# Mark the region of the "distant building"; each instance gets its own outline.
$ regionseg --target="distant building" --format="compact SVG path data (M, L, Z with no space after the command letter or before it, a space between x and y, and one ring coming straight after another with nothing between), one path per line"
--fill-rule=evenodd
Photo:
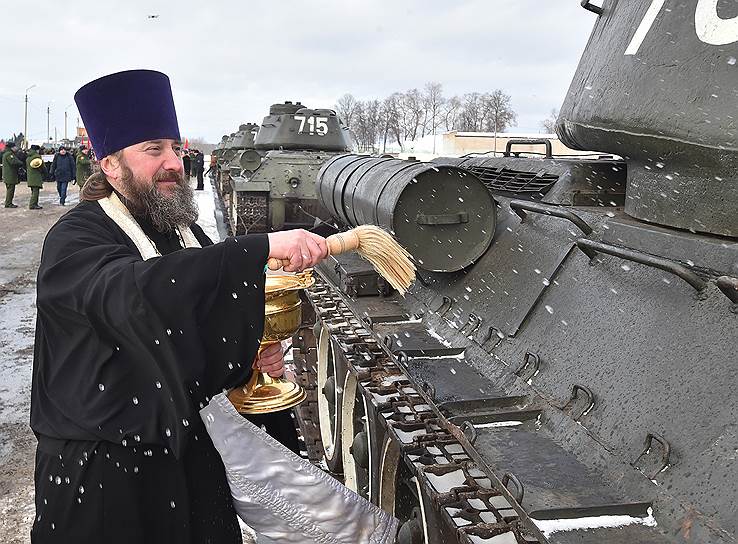
M79 147L83 146L88 147L92 147L86 130L84 126L78 126L76 130L76 136L73 143L73 147Z
M574 150L564 145L558 138L556 134L522 133L461 132L455 131L450 131L444 133L426 136L414 142L410 142L405 151L399 154L400 157L414 156L420 160L428 160L437 156L460 156L472 153L486 153L492 155L502 155L506 148L508 141L525 139L550 140L553 155L576 155L591 154L595 151L588 151ZM545 154L545 145L527 144L515 144L512 148L512 153L531 154Z

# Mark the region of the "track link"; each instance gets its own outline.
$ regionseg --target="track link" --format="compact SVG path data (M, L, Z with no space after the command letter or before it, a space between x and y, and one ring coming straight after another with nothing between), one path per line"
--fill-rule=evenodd
M494 488L489 478L469 456L446 423L438 418L416 386L353 313L335 288L320 276L316 274L316 285L306 294L318 318L339 345L351 372L356 375L359 387L371 403L377 420L401 450L401 457L421 484L425 494L430 497L437 523L443 524L443 534L454 534L458 543L467 544L481 542L506 533L510 534L506 542L529 543L540 541L526 530L512 504ZM317 413L308 402L300 419L306 426L306 434L317 433L317 440L321 440L317 424ZM302 364L301 370L311 376L301 376L301 380L313 386L313 395L318 396L315 387L316 368L314 364ZM435 535L430 542L446 542L441 535ZM322 443L318 451L322 454Z

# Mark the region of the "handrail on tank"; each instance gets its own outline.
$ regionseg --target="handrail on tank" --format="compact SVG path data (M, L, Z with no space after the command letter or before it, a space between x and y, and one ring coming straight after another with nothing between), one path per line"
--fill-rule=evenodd
M600 16L603 14L603 8L597 5L591 4L591 0L581 0L580 5L585 9Z
M582 218L570 211L557 206L547 205L539 203L521 200L511 200L509 204L510 208L521 218L521 222L526 216L526 211L543 214L568 220L578 227L586 236L594 231Z
M673 261L644 253L587 239L579 239L576 243L577 247L583 251L591 260L599 253L603 253L648 266L666 271L679 277L688 283L699 292L703 291L707 286L707 282L685 267Z
M506 142L505 150L503 154L505 157L509 157L511 153L511 149L513 145L544 145L546 150L545 155L546 158L552 158L552 145L550 140L546 139L511 139Z

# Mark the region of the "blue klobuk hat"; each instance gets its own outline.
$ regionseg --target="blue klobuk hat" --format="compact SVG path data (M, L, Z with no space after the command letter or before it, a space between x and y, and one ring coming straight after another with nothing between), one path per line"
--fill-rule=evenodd
M178 124L169 77L160 72L149 70L129 70L108 75L86 84L76 92L74 98L97 157L102 158L131 145L154 139L180 139Z

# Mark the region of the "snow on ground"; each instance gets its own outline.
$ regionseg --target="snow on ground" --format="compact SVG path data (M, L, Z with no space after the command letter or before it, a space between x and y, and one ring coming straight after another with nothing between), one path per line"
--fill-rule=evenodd
M0 348L3 354L3 361L0 367L0 421L5 424L24 424L28 422L28 400L30 393L32 367L30 363L33 351L35 323L35 293L30 281L26 292L10 292L0 299L0 315L5 326L0 328ZM9 445L3 442L0 446L0 453Z
M226 237L225 226L218 208L216 201L217 196L214 190L213 184L210 178L206 177L204 181L204 189L200 191L195 190L195 195L199 211L199 215L197 223L203 230L208 237L214 242L218 242L222 240ZM244 544L250 544L256 542L256 544L267 544L267 540L262 536L258 538L254 531L239 518L239 524L241 528ZM205 156L205 164L209 163L209 156ZM195 180L192 184L196 185Z
M47 184L41 193L40 204L45 208L37 213L27 209L30 192L23 184L16 192L17 210L0 210L0 231L8 234L0 240L0 544L30 544L30 525L35 514L33 474L36 440L28 425L36 308L35 303L35 279L43 240L48 230L59 217L78 202L78 188L70 185L66 207L59 206L54 184ZM225 238L225 229L220 211L216 205L214 190L210 179L205 179L204 190L195 192L200 216L198 223L215 243ZM244 544L254 543L253 533L243 527ZM4 199L4 185L0 183L0 200Z
M215 200L216 196L214 190L213 185L209 177L205 179L203 191L195 191L195 194L199 211L199 217L197 223L214 243L222 240L221 230L219 227L216 212L217 209ZM205 156L206 165L209 161L209 156ZM194 177L192 183L195 184Z

